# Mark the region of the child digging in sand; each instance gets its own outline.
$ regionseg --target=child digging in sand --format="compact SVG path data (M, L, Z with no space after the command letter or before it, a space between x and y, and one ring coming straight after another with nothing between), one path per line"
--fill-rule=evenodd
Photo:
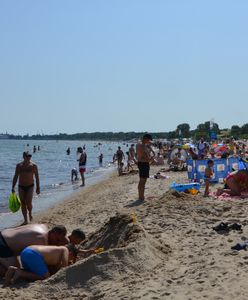
M26 279L30 281L43 280L47 278L56 272L61 268L68 266L71 260L74 264L78 251L74 244L68 244L65 246L54 246L34 245L27 247L21 252L20 257L21 262L23 269L12 266L9 267L5 275L5 281L4 286L15 283L17 279L21 278Z

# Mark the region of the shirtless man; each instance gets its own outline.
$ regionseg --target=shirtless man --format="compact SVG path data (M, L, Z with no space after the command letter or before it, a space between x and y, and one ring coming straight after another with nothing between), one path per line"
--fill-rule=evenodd
M139 179L138 190L139 200L144 201L144 196L145 186L146 182L149 177L150 163L152 157L151 154L150 142L152 141L152 136L149 134L145 134L142 139L142 142L137 144L136 149L138 164L139 173L140 181Z
M28 152L23 152L23 162L17 164L14 177L13 176L12 191L14 194L15 190L15 186L19 178L18 187L18 191L21 203L21 207L24 220L23 225L26 225L28 223L27 214L27 210L29 213L29 219L31 222L33 218L32 215L32 202L34 187L34 175L36 180L36 193L40 195L40 190L39 177L37 165L32 162L31 159L32 155Z
M134 144L131 144L131 147L129 149L130 160L134 160L132 161L136 162L136 155L135 151Z
M116 154L117 161L118 165L119 168L120 166L120 165L125 158L125 156L122 150L121 151L121 147L119 146L117 151Z
M14 284L17 279L21 278L26 279L30 281L43 280L47 278L52 274L56 273L59 269L65 267L69 265L70 261L74 262L76 261L77 251L76 247L72 244L68 244L65 246L56 246L34 245L24 248L20 254L20 258L22 265L23 269L13 266L9 266L7 271L5 275L5 280L4 287L10 284Z
M45 224L31 224L27 225L13 228L5 229L0 233L0 277L3 276L6 270L10 265L15 266L19 266L16 258L24 248L30 245L64 245L70 242L66 235L67 232L65 226L56 226L49 230Z
M80 149L79 153L81 153L79 160L78 158L79 164L79 170L81 177L82 182L81 186L84 186L85 184L85 176L84 174L86 171L87 155L85 149L85 145L83 149L80 146L79 149Z

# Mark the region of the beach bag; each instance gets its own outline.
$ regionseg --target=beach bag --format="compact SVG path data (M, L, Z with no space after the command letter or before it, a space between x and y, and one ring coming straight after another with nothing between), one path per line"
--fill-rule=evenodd
M9 198L9 210L10 208L11 212L15 213L16 212L20 209L21 205L21 203L19 197L14 193L12 193Z

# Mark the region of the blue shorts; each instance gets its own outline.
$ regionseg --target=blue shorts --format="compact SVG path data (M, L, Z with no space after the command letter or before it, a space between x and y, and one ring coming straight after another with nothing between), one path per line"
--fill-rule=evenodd
M43 277L45 274L49 272L48 268L46 264L42 255L38 252L29 247L27 247L21 252L20 256L23 268L27 271Z

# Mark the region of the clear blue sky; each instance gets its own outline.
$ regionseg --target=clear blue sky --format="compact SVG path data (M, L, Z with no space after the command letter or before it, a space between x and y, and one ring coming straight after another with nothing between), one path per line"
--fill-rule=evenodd
M0 132L19 134L54 133L61 132L70 133L104 131L166 131L175 130L178 124L188 123L193 130L197 125L213 118L220 128L242 125L248 122L248 33L248 1L210 0L206 1L174 0L103 0L39 0L0 0Z

